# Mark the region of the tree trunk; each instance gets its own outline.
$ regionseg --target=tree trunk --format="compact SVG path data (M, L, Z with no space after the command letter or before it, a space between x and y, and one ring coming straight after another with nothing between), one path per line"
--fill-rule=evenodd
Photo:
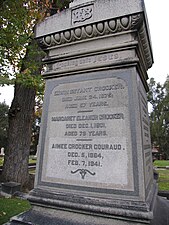
M15 84L14 98L11 105L9 112L8 118L9 124L8 139L8 143L7 148L5 151L4 165L3 166L2 177L4 181L12 181L20 183L22 187L26 187L28 185L29 179L28 163L30 150L32 130L32 127L34 115L35 99L37 86L30 86L29 81L27 84L23 82L23 83L17 81ZM41 62L44 55L37 45L36 41L33 38L27 47L27 51L24 59L22 63L21 71L20 72L24 74L29 68L30 74L27 76L35 76L40 74L42 68L42 64Z
M12 181L21 183L22 186L27 185L29 180L28 164L30 147L31 141L31 137L32 123L34 114L35 96L36 92L35 88L32 88L16 83L15 88L14 98L11 107L9 111L9 121L8 142L8 146L5 152L5 156L3 170L2 175L5 181Z

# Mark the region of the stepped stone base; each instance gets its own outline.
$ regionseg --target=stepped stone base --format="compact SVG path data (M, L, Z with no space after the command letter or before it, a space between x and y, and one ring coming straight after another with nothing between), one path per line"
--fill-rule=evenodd
M90 215L78 213L56 209L47 208L43 207L33 207L33 209L18 216L12 218L11 221L6 224L7 225L16 225L21 224L32 225L36 224L37 225L142 225L146 224L155 225L168 225L169 223L169 201L164 199L160 197L157 197L155 205L153 215L154 213L154 217L152 221L143 221L130 218L110 218L93 215L92 214Z

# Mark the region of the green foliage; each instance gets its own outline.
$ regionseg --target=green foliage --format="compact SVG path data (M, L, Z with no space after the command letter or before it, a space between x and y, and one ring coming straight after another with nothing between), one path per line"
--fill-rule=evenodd
M0 198L0 224L3 224L9 221L11 217L16 215L22 212L29 210L31 207L29 202L25 200L22 200L14 198Z
M28 87L34 87L36 90L38 95L42 96L44 91L44 83L41 75L42 65L41 59L46 55L38 46L34 39L34 27L38 21L42 19L43 15L41 8L39 6L38 1L20 0L7 0L0 3L0 29L1 27L0 37L0 85L10 84L14 84L16 82Z
M0 103L0 148L2 147L6 148L7 142L7 137L8 121L8 114L9 106L5 104L7 103L4 102L2 103Z
M150 90L148 94L148 100L151 104L152 106L152 111L150 114L150 122L151 136L152 144L159 147L161 155L162 154L166 156L164 157L169 157L169 79L168 77L164 85L159 84L161 83L156 83L154 79L152 78L149 83L149 88Z
M0 30L1 28L0 37L0 85L10 84L14 84L16 80L24 85L37 88L39 88L40 94L45 86L40 75L41 71L38 71L39 68L42 69L41 60L44 55L35 42L33 44L34 32L34 28L37 23L41 21L46 17L54 14L68 7L71 0L31 0L7 0L3 1L1 0L0 3ZM25 59L29 54L29 60ZM39 61L36 59L40 59Z
M1 4L0 11L0 25L1 29L0 36L0 74L7 80L14 76L18 73L20 69L22 64L22 60L25 55L27 44L30 40L33 33L34 20L34 16L29 9L29 6L26 1L20 0L6 0Z

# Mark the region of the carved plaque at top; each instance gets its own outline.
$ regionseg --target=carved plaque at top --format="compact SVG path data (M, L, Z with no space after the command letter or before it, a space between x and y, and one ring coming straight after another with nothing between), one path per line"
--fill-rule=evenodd
M73 11L72 9L72 23L73 25L78 23L83 22L87 20L92 19L93 15L93 5L89 5L87 6L86 6L74 9Z

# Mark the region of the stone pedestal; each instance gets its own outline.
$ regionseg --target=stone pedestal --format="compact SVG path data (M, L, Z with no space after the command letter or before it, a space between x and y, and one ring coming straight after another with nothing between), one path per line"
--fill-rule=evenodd
M20 191L21 189L21 184L20 183L12 182L6 182L8 183L3 183L1 184L2 188L2 193L0 194L4 195L7 194L11 196L15 194L15 193Z
M24 221L32 215L39 219L33 219L38 224L44 224L44 215L51 218L50 224L146 224L150 224L154 217L153 210L156 199L157 190L153 177L150 133L146 94L148 89L147 82L147 70L152 66L153 60L148 26L143 0L103 0L105 1L97 0L93 1L75 1L70 9L48 18L36 27L36 39L47 54L44 60L47 69L43 75L46 81L46 85L40 138L38 162L35 187L30 194L29 199L33 206L33 210L24 216Z

